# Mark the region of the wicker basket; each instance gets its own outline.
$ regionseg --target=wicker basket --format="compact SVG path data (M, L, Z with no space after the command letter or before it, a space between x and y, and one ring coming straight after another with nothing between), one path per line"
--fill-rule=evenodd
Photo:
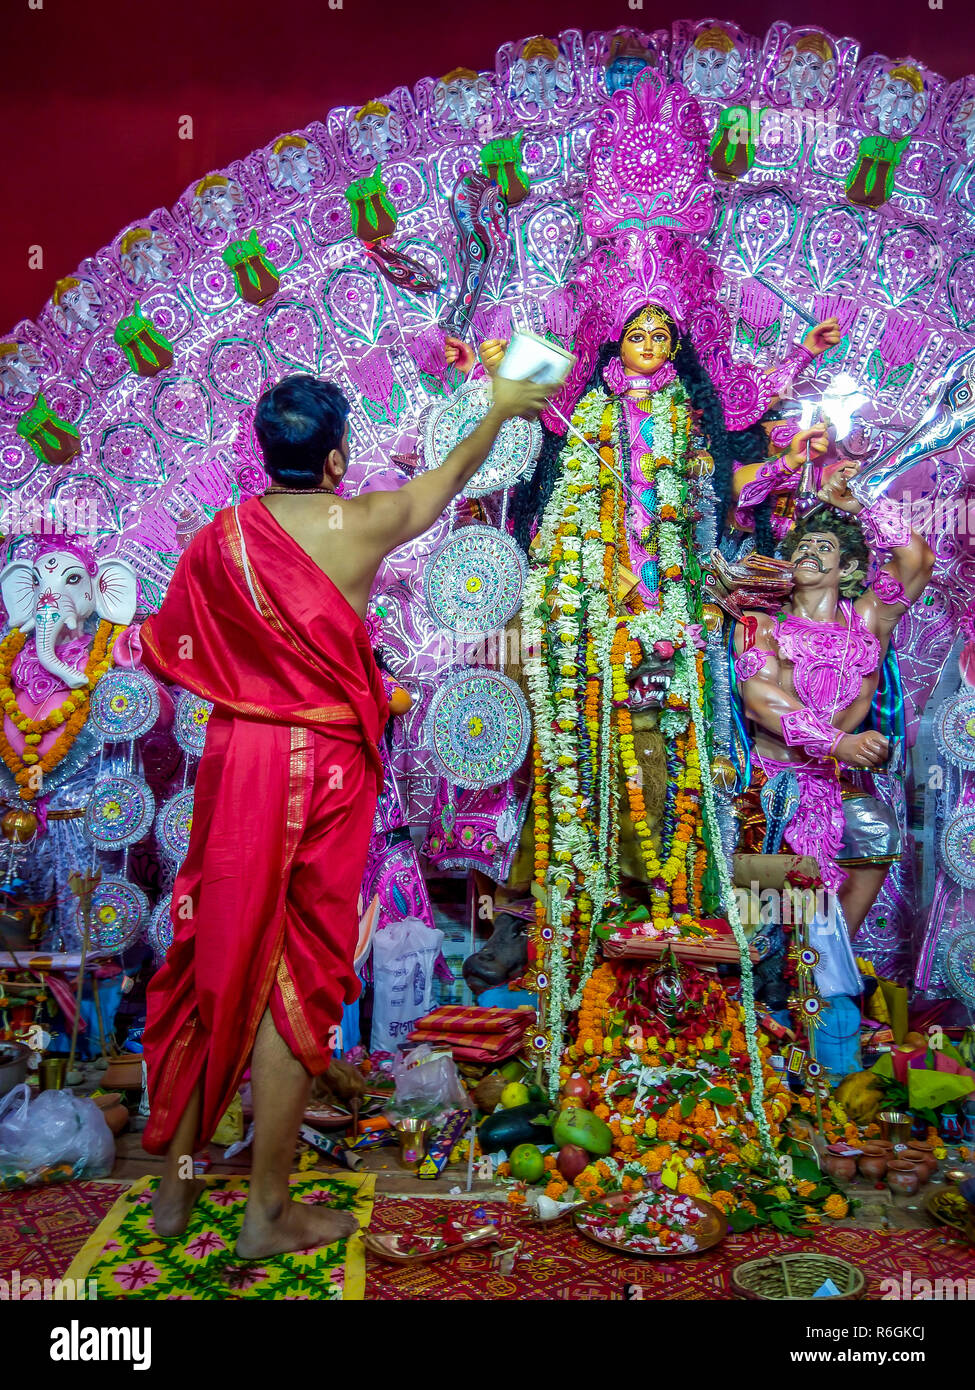
M816 1253L800 1253L774 1257L765 1257L745 1262L732 1270L732 1284L739 1297L755 1300L810 1300L828 1278L841 1291L836 1295L823 1296L823 1301L853 1300L863 1296L866 1285L865 1276L856 1266L840 1258Z

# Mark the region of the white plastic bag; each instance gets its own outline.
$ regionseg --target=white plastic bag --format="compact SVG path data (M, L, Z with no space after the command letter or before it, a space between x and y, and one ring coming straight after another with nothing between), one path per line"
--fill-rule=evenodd
M434 967L444 939L442 932L425 926L419 919L409 918L389 925L375 935L373 944L374 992L371 1050L393 1052L401 1047L419 1019L430 1011Z
M38 1175L40 1170L64 1164L71 1165L75 1177L105 1177L111 1172L115 1153L114 1139L101 1110L92 1100L77 1097L68 1090L43 1091L31 1101L29 1086L22 1084L11 1091L0 1103L0 1166Z
M822 998L827 1000L840 996L858 997L862 989L862 983L843 912L835 895L831 895L827 914L818 910L808 929L808 944L818 951L820 959L813 971L817 989Z
M398 1056L393 1066L395 1093L392 1109L398 1113L420 1115L470 1108L470 1102L451 1054L427 1044L422 1044L409 1054Z

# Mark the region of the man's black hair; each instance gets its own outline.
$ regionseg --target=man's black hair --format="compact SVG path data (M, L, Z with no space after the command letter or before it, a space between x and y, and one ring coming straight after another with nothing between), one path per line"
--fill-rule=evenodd
M255 420L255 431L263 453L266 470L274 483L280 486L312 489L322 485L325 459L331 451L340 447L350 409L350 403L338 387L307 374L294 374L284 379L264 393L258 404Z

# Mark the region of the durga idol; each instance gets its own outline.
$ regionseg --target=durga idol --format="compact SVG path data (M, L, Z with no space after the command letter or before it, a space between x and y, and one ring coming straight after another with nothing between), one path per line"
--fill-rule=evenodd
M622 905L625 884L636 884L659 933L677 936L722 913L730 888L715 815L710 768L711 676L704 658L707 631L720 625L720 615L707 606L699 557L712 549L730 502L734 462L762 458L768 442L759 418L813 355L829 346L836 325L820 324L772 377L753 373L727 406L694 341L699 338L731 375L736 369L714 351L730 338L730 324L716 298L717 272L706 256L674 233L659 231L643 238L629 237L594 252L579 270L574 289L584 308L575 341L577 363L555 404L571 425L550 414L537 467L514 501L515 533L528 546L531 563L522 609L526 683L534 717L533 808L509 882L514 889L533 877L538 901L534 958L525 982L553 992L552 1022L570 1010L595 961L596 932ZM481 349L486 368L493 371L505 344L489 342Z

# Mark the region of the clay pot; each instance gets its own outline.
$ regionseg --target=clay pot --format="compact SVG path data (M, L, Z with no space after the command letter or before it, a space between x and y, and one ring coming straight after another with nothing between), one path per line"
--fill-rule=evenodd
M122 1102L120 1093L113 1092L100 1096L96 1096L92 1098L101 1111L105 1120L114 1136L119 1135L129 1125L130 1113L128 1109Z
M856 1157L852 1155L838 1154L828 1149L823 1157L823 1167L826 1172L837 1181L851 1181L855 1175L857 1167Z
M865 1152L860 1158L858 1164L859 1171L862 1176L872 1182L879 1182L886 1174L890 1156L883 1152L876 1152L870 1151L872 1147L868 1145Z
M903 1161L914 1163L919 1172L921 1183L927 1183L937 1171L938 1165L930 1146L923 1147L919 1144L912 1144L900 1155Z
M887 1173L887 1182L891 1191L905 1196L915 1195L920 1187L920 1178L917 1166L908 1161L902 1159L898 1159L888 1164Z

